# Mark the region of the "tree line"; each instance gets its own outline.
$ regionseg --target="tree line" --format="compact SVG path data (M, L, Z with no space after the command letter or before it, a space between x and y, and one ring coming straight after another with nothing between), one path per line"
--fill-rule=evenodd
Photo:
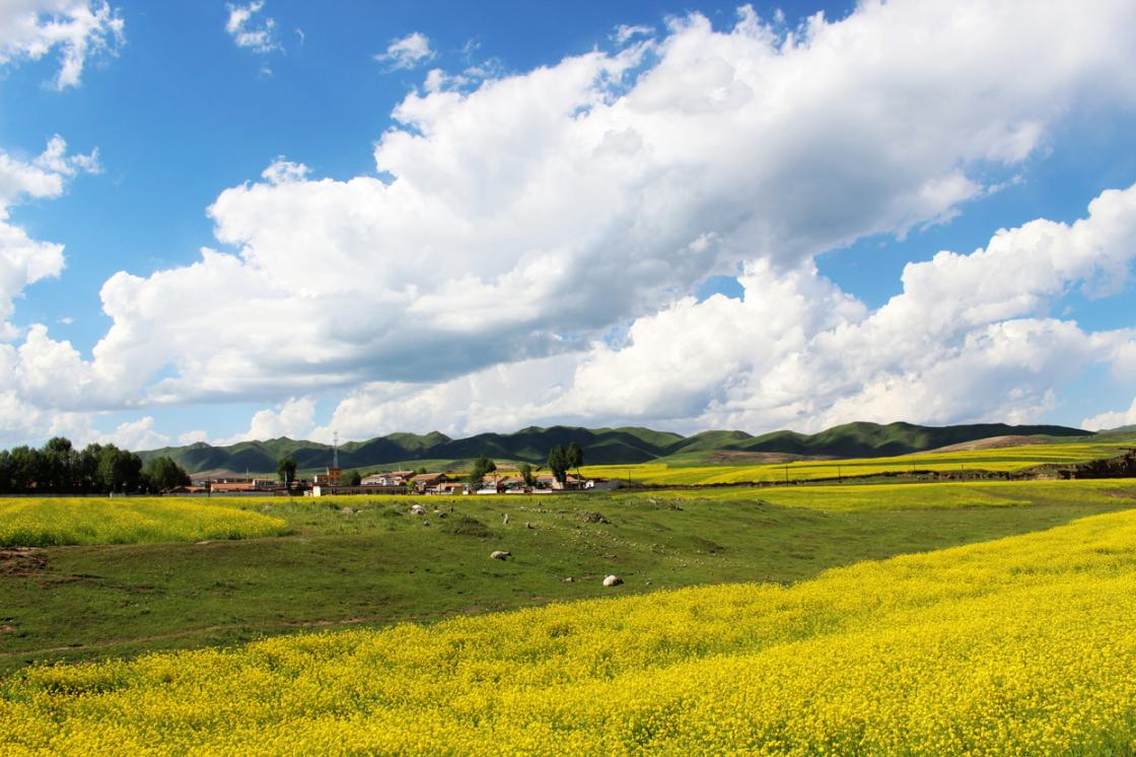
M110 444L90 444L79 450L66 437L54 437L39 448L24 445L0 451L0 493L49 493L54 494L121 493L158 493L191 483L187 472L171 458L164 456L153 458L144 464L138 455Z

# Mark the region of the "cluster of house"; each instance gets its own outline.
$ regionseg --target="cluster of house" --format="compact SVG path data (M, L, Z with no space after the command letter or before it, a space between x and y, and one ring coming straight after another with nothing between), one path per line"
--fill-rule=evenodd
M324 473L316 474L312 479L293 482L292 490L301 489L305 495L318 497L332 494L407 493L426 495L497 494L519 494L600 488L606 488L606 481L583 478L569 474L563 484L550 473L534 474L530 484L512 466L502 465L497 472L486 476L479 487L472 487L464 477L442 473L429 473L406 470L374 473L363 477L358 485L344 485L341 469L329 467ZM249 477L228 477L195 480L185 493L240 494L287 492L278 479Z

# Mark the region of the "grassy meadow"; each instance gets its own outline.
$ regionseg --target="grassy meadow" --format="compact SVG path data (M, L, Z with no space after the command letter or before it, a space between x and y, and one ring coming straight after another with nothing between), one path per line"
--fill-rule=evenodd
M1061 481L705 489L522 496L431 498L386 497L80 500L77 505L118 508L122 518L157 507L215 507L273 521L273 535L244 539L171 536L163 542L95 544L0 552L0 675L33 663L134 655L154 650L235 645L264 636L327 628L380 627L406 621L418 622L611 595L600 583L611 572L625 579L620 595L699 585L754 581L786 585L812 578L830 568L971 543L1058 526L1087 515L1133 507L1136 481ZM13 501L45 516L61 508L54 500ZM510 550L509 561L489 560L490 551ZM424 518L409 513L414 502L431 510Z
M1136 439L1123 438L1081 442L1061 442L1030 444L997 448L923 452L900 456L825 460L808 459L783 462L731 463L730 459L744 459L745 455L710 464L704 455L671 458L663 461L629 465L603 465L585 466L581 471L585 476L620 479L654 485L696 485L764 482L801 481L922 472L949 473L970 471L1015 472L1041 465L1060 465L1078 463L1118 455L1136 446Z
M822 571L791 585L752 582L570 603L445 621L274 638L227 649L206 649L63 667L33 667L0 683L0 746L6 754L36 753L416 753L482 752L585 753L639 752L930 753L1111 754L1131 752L1136 736L1136 653L1136 510L1080 518L1048 530ZM1021 507L967 507L905 511L927 517L926 530L944 529L942 514L1030 517L1056 504ZM760 533L737 516L722 536ZM714 505L709 501L666 511L676 518ZM1117 485L1117 498L1132 506L1132 485ZM853 511L858 518L897 513L871 508ZM754 511L769 519L777 507L753 503ZM520 559L500 569L538 569ZM727 500L738 514L747 511L740 500Z

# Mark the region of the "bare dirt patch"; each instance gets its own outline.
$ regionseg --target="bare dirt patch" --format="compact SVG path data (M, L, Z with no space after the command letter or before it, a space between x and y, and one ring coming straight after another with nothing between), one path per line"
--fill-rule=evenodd
M41 550L34 548L15 547L11 548L0 549L0 576L28 577L41 573L47 568L47 559Z
M995 449L1028 445L1053 444L1053 438L1044 436L1003 435L945 446L927 451L931 452L953 452Z
M754 452L731 450L719 450L708 455L708 461L714 463L743 464L771 464L792 462L807 459L829 459L824 456L808 457L798 454L774 452Z

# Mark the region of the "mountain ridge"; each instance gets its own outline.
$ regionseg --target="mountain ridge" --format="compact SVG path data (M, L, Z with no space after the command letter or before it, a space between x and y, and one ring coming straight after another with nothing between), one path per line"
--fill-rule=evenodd
M455 439L436 431L423 434L400 432L342 444L338 452L342 468L365 468L420 461L459 461L481 456L543 464L552 445L576 443L583 447L586 464L635 464L681 455L685 460L717 452L772 452L814 457L873 457L906 454L997 436L1092 436L1092 432L1064 426L1044 425L971 424L936 427L899 422L886 424L853 421L810 435L784 429L754 436L740 430L709 430L687 436L635 426L590 428L565 426L529 426L509 434L490 432ZM189 445L140 451L143 460L162 455L170 456L190 473L209 470L225 470L273 473L281 456L291 455L300 470L316 469L331 464L332 445L283 437L216 446L201 441Z

